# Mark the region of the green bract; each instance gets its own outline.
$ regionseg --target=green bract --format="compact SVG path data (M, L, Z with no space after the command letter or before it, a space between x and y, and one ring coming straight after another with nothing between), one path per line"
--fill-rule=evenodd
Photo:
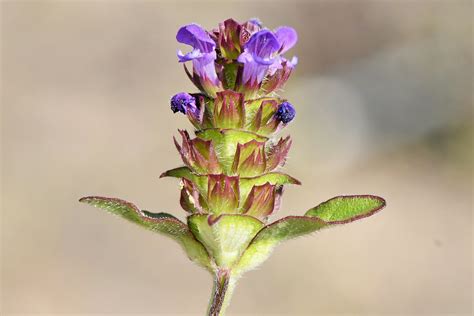
M253 34L259 33L260 27L256 22L237 23L231 19L221 24L212 38L193 24L181 29L179 38L188 45L188 36L195 32L206 49L217 39L215 68L222 71L219 82L208 81L213 77L212 69L205 68L209 77L201 77L195 72L188 75L202 92L197 94L180 93L172 98L172 111L185 113L195 129L193 138L186 130L180 130L181 140L175 139L175 145L183 161L183 165L165 172L160 176L178 178L181 182L180 204L187 213L186 224L167 213L153 213L139 209L133 204L119 199L93 196L82 198L81 202L87 203L122 217L147 229L169 237L178 242L191 260L211 272L215 277L214 290L208 310L209 315L221 315L224 311L237 280L244 272L256 267L266 260L277 245L284 241L308 234L330 226L347 223L372 215L385 206L385 201L380 197L369 195L338 196L322 203L302 215L285 217L269 224L268 217L276 213L280 206L284 185L301 183L296 179L277 170L285 164L291 144L291 137L276 139L275 134L283 129L295 117L294 107L287 101L268 92L280 87L287 78L295 64L283 58L281 67L257 84L250 81L242 82L244 67L253 71L261 71L260 67L252 69L252 58L245 44ZM296 32L287 26L279 36L291 36L285 43L295 41ZM260 35L275 45L280 45L273 32L263 31ZM196 55L181 54L180 58L183 62ZM237 58L242 54L246 58L242 65ZM215 56L209 50L207 56ZM284 50L283 45L278 52Z

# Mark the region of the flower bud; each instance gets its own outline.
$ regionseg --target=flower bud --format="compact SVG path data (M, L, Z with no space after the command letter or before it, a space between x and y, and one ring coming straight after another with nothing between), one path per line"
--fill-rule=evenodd
M287 124L295 118L296 112L292 104L288 102L284 102L279 105L277 112L275 114L275 118L285 124Z
M171 100L171 109L173 113L180 112L184 114L186 114L188 110L192 112L195 112L197 108L195 98L189 94L184 92L180 92L172 97Z

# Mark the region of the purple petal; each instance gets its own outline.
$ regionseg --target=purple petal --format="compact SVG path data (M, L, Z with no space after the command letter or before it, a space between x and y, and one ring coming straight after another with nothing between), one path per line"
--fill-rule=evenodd
M242 64L248 63L253 61L252 55L249 53L245 51L241 54L240 54L237 60L239 61L237 62L244 63Z
M198 58L193 60L193 64L194 70L202 80L208 79L214 84L218 85L219 81L217 75L214 61L216 58L216 53L215 52L207 54L204 54L202 58Z
M196 24L190 24L180 28L176 36L178 42L192 46L194 49L198 49L204 53L208 53L212 52L215 48L216 44L210 37L208 33L200 26Z
M290 68L294 68L298 63L298 59L297 56L293 56L291 60L287 61L287 66L292 67Z
M188 110L195 111L196 105L196 101L194 97L187 93L183 92L182 92L173 96L170 102L171 104L171 109L174 113L179 112L181 112L185 114Z
M248 22L252 24L261 29L263 26L262 22L259 20L261 19L259 19L255 17L256 18L251 18Z
M179 51L178 49L177 54L179 61L180 62L184 62L189 61L194 59L203 57L203 55L199 49L195 49L190 52L186 54L183 54L180 49Z
M282 64L286 59L280 56L277 56L274 60L274 62L269 66L268 71L268 75L272 76L275 72L283 67Z
M296 43L298 39L297 33L294 29L290 27L283 26L281 27L280 27L275 30L275 34L281 47L280 48L280 53L282 54L284 53L293 47Z
M282 66L284 62L285 63L287 67L293 69L297 65L298 61L298 60L297 56L293 56L291 60L285 59L287 58L281 57Z
M253 57L257 62L264 64L269 65L273 63L273 55L279 50L281 46L278 40L275 35L271 31L267 30L262 30L253 34L248 42L246 43L245 48Z

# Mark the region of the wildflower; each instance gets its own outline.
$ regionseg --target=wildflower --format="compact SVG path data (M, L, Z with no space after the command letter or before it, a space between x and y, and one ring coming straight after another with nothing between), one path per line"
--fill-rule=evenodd
M287 51L295 45L297 41L297 33L293 28L287 27L280 27L273 32L266 29L261 30L253 34L244 47L244 52L238 57L238 61L244 65L243 74L241 80L241 90L246 92L247 95L252 96L258 91L262 82L266 75L274 75L278 70L284 68L293 69L297 62L297 58L293 58L290 62L280 55Z
M377 196L365 195L337 196L312 208L301 216L289 216L270 222L270 215L275 215L280 208L284 185L301 185L298 180L279 170L285 163L292 142L289 136L274 141L274 135L294 119L296 112L294 106L289 102L269 93L281 88L288 79L297 62L296 56L289 60L281 56L296 44L297 32L289 27L279 27L274 32L264 28L259 20L253 19L241 24L231 18L220 24L211 34L196 24L185 25L177 33L177 41L192 46L193 50L186 54L178 52L179 62L193 61L193 75L186 71L201 93L179 93L171 98L171 111L185 114L195 129L194 137L184 130L179 130L182 142L174 141L184 165L164 172L160 177L172 177L180 179L180 205L187 214L185 223L168 213L154 213L139 209L133 204L119 199L94 196L84 197L81 201L121 216L149 230L168 236L180 244L189 258L214 276L214 286L207 315L216 316L223 314L237 281L245 272L258 266L268 258L275 247L282 242L332 226L351 222L374 214L385 206L385 200Z
M215 96L216 91L220 90L221 84L217 76L215 65L216 55L216 43L202 27L196 24L190 24L180 28L176 36L178 42L192 46L193 50L185 55L179 49L177 54L179 61L183 63L191 60L193 64L193 81L197 84L210 96Z

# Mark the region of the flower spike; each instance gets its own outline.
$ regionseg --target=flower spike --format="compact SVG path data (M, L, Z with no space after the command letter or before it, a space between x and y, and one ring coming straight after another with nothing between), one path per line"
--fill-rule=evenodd
M185 114L194 129L193 133L178 129L181 139L173 140L184 165L164 172L160 177L177 178L180 182L179 203L187 215L185 223L166 213L154 213L139 209L135 205L120 199L92 196L81 198L80 202L90 204L135 223L146 229L174 239L185 251L189 259L210 272L215 280L207 315L212 316L223 315L239 278L247 271L255 268L265 261L276 246L285 241L330 227L349 223L373 215L386 206L385 199L372 195L354 195L338 196L320 204L301 215L294 215L271 221L281 207L284 188L288 185L301 185L300 181L278 170L285 165L292 142L290 136L276 137L297 115L294 105L277 95L295 69L298 60L295 56L288 60L284 55L297 44L298 38L296 30L285 25L272 30L265 28L257 18L242 23L227 18L210 33L194 22L181 27L176 34L177 42L190 46L191 50L185 53L178 51L177 56L187 75L199 91L195 93L179 92L170 99L171 112ZM185 65L192 62L192 68Z

